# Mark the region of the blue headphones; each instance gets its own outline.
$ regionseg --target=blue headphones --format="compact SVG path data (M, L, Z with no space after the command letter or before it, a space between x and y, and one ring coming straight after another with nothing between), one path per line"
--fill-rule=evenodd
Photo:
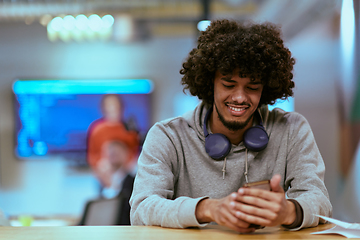
M231 149L231 143L228 138L224 135L219 133L209 134L206 127L208 119L214 107L210 107L206 114L204 121L203 128L205 136L205 149L210 157L216 160L221 160L225 158L229 153ZM257 152L265 149L268 143L269 139L268 135L263 126L261 118L259 112L255 111L259 118L259 125L253 126L246 130L243 137L243 141L246 148L252 151L256 151Z

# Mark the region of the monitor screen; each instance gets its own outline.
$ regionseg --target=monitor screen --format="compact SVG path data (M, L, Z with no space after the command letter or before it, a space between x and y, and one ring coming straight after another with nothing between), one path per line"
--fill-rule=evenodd
M18 158L25 159L34 159L52 157L62 157L68 160L82 163L86 163L87 133L90 126L94 121L103 119L103 113L101 109L101 102L104 96L114 94L120 98L123 108L123 115L122 120L127 128L131 130L135 130L139 133L140 139L143 139L151 125L151 101L150 97L153 89L153 85L151 81L146 79L128 80L119 79L109 80L25 80L21 79L15 81L13 85L15 114L15 153Z

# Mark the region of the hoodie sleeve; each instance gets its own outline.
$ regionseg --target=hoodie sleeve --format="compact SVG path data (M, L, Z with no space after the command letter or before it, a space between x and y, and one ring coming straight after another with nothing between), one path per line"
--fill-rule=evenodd
M175 199L174 194L177 178L178 160L177 156L178 154L172 138L163 124L157 123L149 130L138 161L138 171L135 179L133 192L130 200L131 210L130 217L132 225L155 225L165 227L180 228L184 228L192 226L204 226L199 224L195 216L195 209L198 203L202 198L193 198L182 196Z
M300 205L303 211L303 220L301 226L292 230L315 226L324 221L315 215L331 216L332 212L332 206L330 202L328 193L324 183L325 166L322 157L316 144L314 136L306 119L301 114L296 114L293 121L295 122L290 129L288 138L289 140L287 162L287 167L285 179L285 189L288 189L286 194L289 199L295 199Z

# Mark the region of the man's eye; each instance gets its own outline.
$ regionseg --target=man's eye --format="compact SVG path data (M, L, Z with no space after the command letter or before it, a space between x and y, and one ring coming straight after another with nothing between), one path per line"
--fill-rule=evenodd
M255 87L257 88L248 87L249 90L255 91L259 89L260 88Z
M223 84L223 86L227 88L231 88L235 86L233 85L229 85Z

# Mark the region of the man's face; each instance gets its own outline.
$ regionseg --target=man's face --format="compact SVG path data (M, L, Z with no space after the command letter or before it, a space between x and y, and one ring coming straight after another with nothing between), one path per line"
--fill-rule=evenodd
M239 69L234 69L232 76L228 75L227 76L223 75L218 71L216 72L214 82L214 106L218 118L214 118L215 124L222 123L225 127L231 131L234 131L250 127L252 123L252 117L258 106L261 97L263 86L259 78L253 78L249 75L243 74L240 73Z
M124 166L129 157L129 150L127 146L123 143L119 142L112 142L107 145L107 149L105 149L107 158L114 169L117 169Z

